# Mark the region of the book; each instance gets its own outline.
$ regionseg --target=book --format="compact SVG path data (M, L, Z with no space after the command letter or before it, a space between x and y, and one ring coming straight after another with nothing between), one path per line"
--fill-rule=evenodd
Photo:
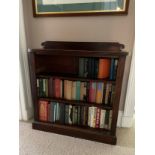
M51 76L48 81L48 91L49 97L54 97L54 91L53 86L54 88L53 79Z
M80 100L80 88L81 82L80 81L76 81L76 100Z
M37 96L39 97L40 96L39 93L39 79L37 79Z
M69 105L65 105L65 124L69 124Z
M115 85L112 85L112 87L111 100L110 105L112 105L114 101L115 95Z
M94 82L90 81L89 95L89 102L95 102L96 100L96 82Z
M64 98L68 100L71 100L72 98L72 81L66 80L64 80Z
M91 120L92 121L91 124L92 126L91 127L95 128L96 124L96 119L97 107L93 107L92 110L93 115L90 117L92 117Z
M77 124L80 125L81 125L81 119L80 121L81 111L81 107L80 106L76 107L78 108L77 119Z
M43 79L39 79L39 97L44 97L43 86Z
M80 100L82 101L86 101L86 84L87 86L86 82L81 82L80 87Z
M84 58L84 77L88 77L88 58Z
M107 110L101 109L100 118L100 126L98 127L103 128L104 128L105 121L105 117L106 111Z
M97 78L98 76L99 64L99 59L98 58L94 58L94 78Z
M112 84L109 84L109 88L108 99L108 104L111 105L111 101L112 91Z
M69 124L73 124L73 118L72 115L73 117L73 112L72 105L69 105L69 119L68 120Z
M105 102L103 103L108 104L108 98L110 85L111 84L107 83L106 86L105 98Z
M60 107L59 103L56 103L56 107L55 111L56 109L56 114L55 121L59 122L60 116L60 109L59 105Z
M57 78L55 78L54 81L54 89L55 87L54 93L55 91L54 97L59 98L60 98L61 91L60 88L60 82L61 80Z
M101 110L102 109L98 108L96 110L96 119L95 128L99 128L100 126L100 116Z
M79 58L79 77L84 77L84 58Z
M109 120L110 112L111 111L107 110L106 109L105 120L104 128L109 129Z
M59 119L61 124L64 124L65 122L65 105L63 104L58 105L60 106L60 119Z
M115 80L117 75L118 62L118 59L115 59L114 66L114 67L113 80Z
M72 124L77 125L78 123L78 106L73 106L72 109L73 107L72 120Z
M88 77L91 78L92 76L92 58L88 58Z
M110 71L110 80L113 80L114 74L114 65L115 61L113 57L111 60Z
M48 121L48 101L40 100L39 101L39 120L42 121Z
M48 108L47 106L48 110L47 114L48 112L48 121L51 122L51 117L52 119L51 112L51 104L48 104Z
M103 59L99 59L99 65L98 78L102 79L103 78L108 78L109 77L110 69L110 59L105 58Z
M72 87L71 98L72 100L76 100L76 81L73 81L72 83Z
M102 82L98 82L97 84L96 97L96 103L97 103L101 104L103 100L103 93L104 83Z

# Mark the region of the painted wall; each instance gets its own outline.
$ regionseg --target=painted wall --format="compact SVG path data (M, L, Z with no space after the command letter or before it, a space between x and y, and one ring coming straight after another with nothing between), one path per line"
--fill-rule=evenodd
M109 42L107 41L115 42L119 42L125 44L125 51L129 52L129 54L126 62L125 71L123 82L121 98L120 103L120 110L123 110L126 92L127 83L129 72L131 57L133 48L134 38L134 0L130 0L129 11L128 16L104 16L82 17L50 17L34 18L32 12L32 0L23 0L24 6L25 23L27 39L27 43L29 48L37 48L41 47L41 42L49 40L58 41L79 41L102 42Z

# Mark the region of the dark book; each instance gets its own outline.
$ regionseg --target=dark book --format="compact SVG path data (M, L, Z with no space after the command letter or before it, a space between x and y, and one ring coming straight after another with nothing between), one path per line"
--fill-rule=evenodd
M99 59L98 58L94 58L94 78L97 78L98 77L99 65Z
M92 74L92 58L89 58L88 61L88 77L91 78Z
M95 70L95 66L94 65L95 63L94 58L91 58L91 74L90 72L91 76L89 77L94 78L95 76L94 77Z
M76 125L78 124L78 106L73 106L73 124Z
M84 77L88 77L88 58L84 58Z
M77 120L77 124L80 125L81 125L80 119L81 107L80 106L76 107L78 108Z
M60 119L59 119L61 124L64 124L65 122L65 105L64 104L60 104Z
M69 105L65 105L65 124L69 124Z
M39 97L44 97L43 94L43 79L39 79Z
M79 77L84 77L84 58L79 58Z
M113 76L113 80L116 80L117 73L118 63L118 59L115 59L114 64L114 69Z
M51 111L51 104L49 102L48 107L48 121L51 122L52 121L51 118L52 120Z
M51 76L49 79L48 86L49 93L48 91L49 94L49 97L54 97L54 91L53 86L54 88L53 79Z
M108 129L109 127L109 122L110 110L106 110L105 119L105 121L104 128Z
M114 58L111 59L110 70L110 80L113 80L114 74L114 62L115 62Z

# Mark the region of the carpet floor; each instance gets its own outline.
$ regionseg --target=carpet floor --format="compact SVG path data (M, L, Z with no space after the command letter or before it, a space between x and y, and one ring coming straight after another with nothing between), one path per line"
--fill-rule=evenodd
M117 141L117 145L110 145L92 141L66 136L56 134L52 133L44 132L36 130L32 130L32 127L30 122L21 122L20 120L19 127L19 154L22 155L134 155L135 149L135 145L134 141L135 137L134 131L134 127L129 129L123 128L118 128L117 131L117 136L118 140Z

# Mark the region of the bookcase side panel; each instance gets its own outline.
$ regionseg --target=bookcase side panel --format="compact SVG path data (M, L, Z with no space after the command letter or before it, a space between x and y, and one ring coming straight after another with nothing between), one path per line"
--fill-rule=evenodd
M112 118L111 133L114 137L116 133L117 121L118 115L119 105L121 92L122 84L123 77L125 64L126 56L122 56L119 58L118 67L116 79L115 95L114 101L112 109L113 110L112 113L113 113Z
M39 117L38 113L38 109L37 94L37 89L36 91L37 87L36 76L35 61L35 54L32 52L28 52L29 67L30 73L30 80L31 86L32 98L34 109L34 118L37 122Z

